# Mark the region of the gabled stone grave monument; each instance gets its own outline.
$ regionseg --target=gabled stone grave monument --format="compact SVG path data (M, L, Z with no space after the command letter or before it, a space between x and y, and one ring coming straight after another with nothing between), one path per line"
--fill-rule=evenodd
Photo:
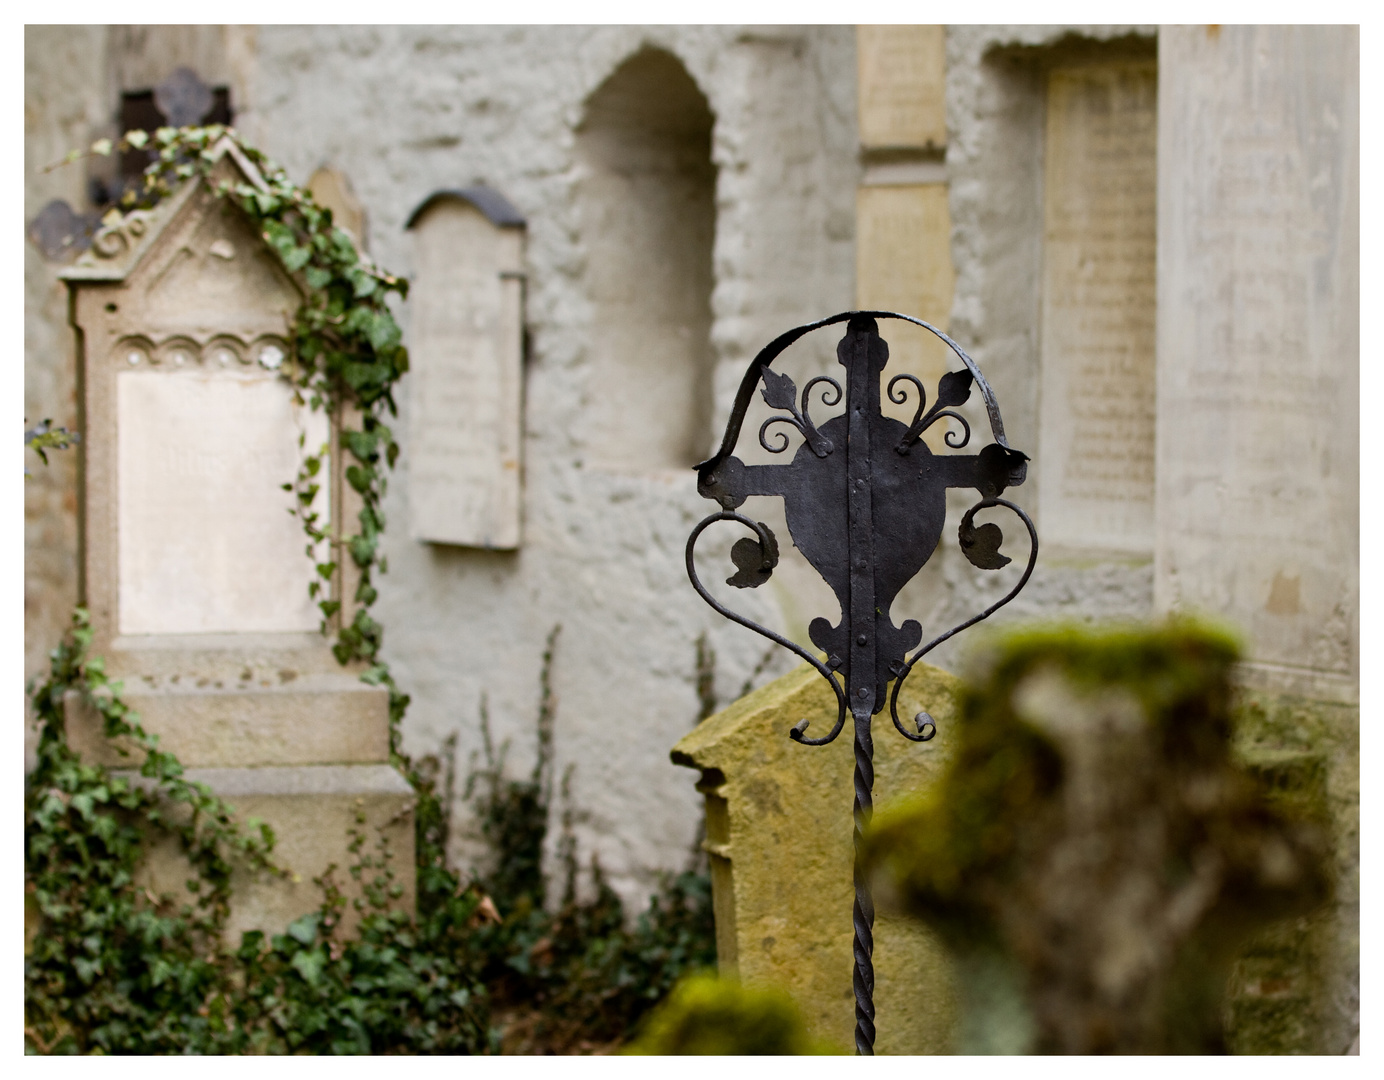
M338 447L341 419L295 403L289 330L306 287L288 273L247 216L213 189L222 180L265 186L256 168L226 139L210 178L190 181L151 211L135 211L99 230L88 253L65 272L77 350L82 464L80 488L81 596L92 617L94 653L105 656L111 677L124 680L126 700L165 748L242 814L267 820L279 837L274 859L296 875L292 881L247 881L237 888L229 929L233 940L243 928L277 931L320 901L311 879L335 861L347 883L349 830L363 809L371 826L385 828L407 904L413 895L412 790L389 762L388 691L360 682L360 669L337 664L308 591L316 561L283 484L295 478L301 454L329 444L329 468L314 508L337 526L353 512ZM71 703L69 740L84 756L115 767L137 765L104 740L98 718ZM186 875L171 852L154 856L148 871L160 887L175 892ZM349 609L350 584L336 573L332 596Z

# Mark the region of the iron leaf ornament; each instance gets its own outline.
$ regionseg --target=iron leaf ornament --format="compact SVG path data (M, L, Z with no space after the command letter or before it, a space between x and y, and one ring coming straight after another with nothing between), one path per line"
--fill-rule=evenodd
M835 726L819 738L808 737L805 718L788 732L793 740L812 747L830 743L840 734L849 712L854 720L855 959L856 1041L858 1054L874 1053L873 903L860 861L861 833L872 815L873 755L871 720L888 703L895 730L913 742L929 741L936 733L935 721L923 711L906 726L897 715L899 690L916 663L936 646L1009 603L1030 579L1039 550L1035 526L1021 508L1001 496L1026 478L1028 456L1008 444L995 394L972 359L949 336L922 320L891 312L844 312L781 334L756 356L742 379L718 453L697 467L699 492L721 506L693 529L686 546L686 567L695 590L720 614L785 647L811 664L833 688L839 708ZM778 540L768 526L736 511L751 496L780 496L793 543L833 590L843 614L839 623L814 617L807 631L820 656L725 607L702 585L693 563L696 541L711 524L731 520L752 531L730 549L736 571L726 582L738 588L757 588L770 578L779 558ZM974 522L979 511L1000 507L1016 514L1030 539L1027 564L1017 584L996 603L921 646L922 625L911 618L896 627L889 614L894 599L936 551L944 531L948 488L974 489L981 497L963 516L957 535L962 554L980 570L999 570L1012 561L999 550L1005 538L998 524ZM964 367L942 375L929 408L927 389L912 373L894 374L883 391L896 406L917 398L913 419L908 425L881 412L881 379L890 351L877 326L882 318L915 323L944 341ZM845 371L845 387L829 376L815 376L799 392L792 378L770 366L786 348L811 331L846 322L836 357ZM803 437L790 462L750 466L732 454L756 388L774 413L759 427L759 444L772 455L788 452L788 427ZM951 452L965 449L973 438L969 422L957 411L977 389L981 394L994 440L975 453L933 453L922 437L938 421L954 421L942 441ZM809 409L815 392L823 409L844 403L844 411L816 426Z

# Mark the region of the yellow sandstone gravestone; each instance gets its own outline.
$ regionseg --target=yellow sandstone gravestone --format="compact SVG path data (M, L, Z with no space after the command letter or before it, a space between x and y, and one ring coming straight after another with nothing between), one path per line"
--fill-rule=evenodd
M844 1047L853 1045L854 999L852 988L852 741L849 722L834 742L819 748L790 742L789 731L803 717L811 720L811 735L824 734L836 720L835 697L815 670L803 665L704 721L672 749L673 762L702 770L698 786L705 798L720 972L749 984L775 985L792 993L816 1036ZM948 1053L952 1048L956 1021L949 966L938 943L915 922L880 915L874 928L878 1054ZM940 773L952 743L956 678L943 671L919 663L901 693L900 716L910 717L925 708L938 724L938 737L924 745L904 741L884 713L874 719L877 805L917 791Z

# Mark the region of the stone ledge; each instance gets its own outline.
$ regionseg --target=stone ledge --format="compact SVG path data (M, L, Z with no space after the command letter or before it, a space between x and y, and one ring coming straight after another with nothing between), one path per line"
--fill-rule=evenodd
M183 773L185 779L206 784L218 796L230 799L238 796L393 795L412 796L413 789L406 779L391 765L369 765L264 766L244 768L190 768ZM114 769L111 775L125 778L134 784L147 787L155 782L132 769Z
M154 689L126 688L122 698L139 716L146 731L159 736L161 748L178 756L185 767L239 768L265 766L381 764L389 760L388 692L346 675L309 677L278 687L219 688L169 687ZM103 737L100 716L73 691L66 697L69 744L86 759L110 766L130 765L132 758L120 754L117 747Z

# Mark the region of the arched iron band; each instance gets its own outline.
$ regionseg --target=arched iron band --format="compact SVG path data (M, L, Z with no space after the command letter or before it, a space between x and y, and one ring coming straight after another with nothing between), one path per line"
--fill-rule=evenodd
M961 346L945 333L926 321L895 312L881 311L846 311L787 331L761 349L749 366L738 390L720 448L715 455L695 467L700 476L712 469L731 454L738 440L744 417L765 369L792 344L812 331L849 320L857 316L901 320L924 328L946 343L970 372L983 398L995 442L1012 452L1005 435L1001 414L993 391L978 367Z
M736 521L754 531L762 545L773 546L774 542L768 534L767 527L733 511L722 511L708 516L695 527L688 539L685 551L685 561L689 579L700 596L721 615L753 631L800 656L813 666L832 687L838 701L838 717L832 730L825 736L815 739L804 736L808 723L805 719L792 729L791 736L795 741L808 745L824 745L833 741L843 728L848 708L846 693L828 667L819 659L796 643L727 608L714 598L701 582L695 570L694 559L695 543L703 531L713 523L724 520Z

